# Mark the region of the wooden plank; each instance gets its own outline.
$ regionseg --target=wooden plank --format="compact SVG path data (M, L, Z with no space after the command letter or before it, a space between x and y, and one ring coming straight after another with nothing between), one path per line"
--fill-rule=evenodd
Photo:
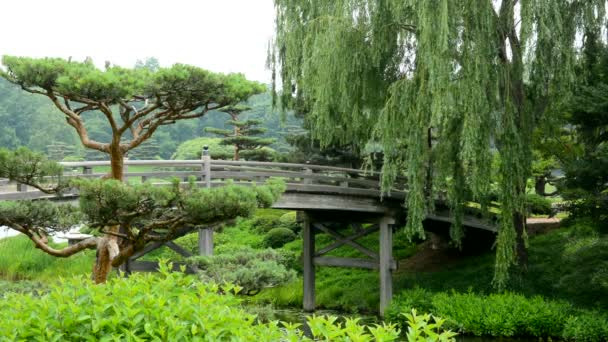
M311 223L310 218L306 213L304 213L303 230L302 235L303 233L303 311L314 311L315 307L315 270L314 263L315 241L315 233Z
M163 246L164 244L165 243L158 241L160 242L154 242L147 245L142 250L135 253L130 257L130 259L135 260L150 252Z
M371 175L380 175L380 173L371 171L366 173L365 171L358 169L345 168L319 165L303 164L285 163L267 162L245 161L236 161L214 160L213 163L215 165L231 165L254 166L272 167L289 168L293 168L303 170L308 168L313 170L328 171L337 171L344 172L352 174Z
M466 214L463 220L463 225L469 227L481 229L486 230L493 232L497 232L498 230L497 226L490 224L470 216ZM454 221L453 217L448 216L432 215L426 215L426 219L439 221L444 222L453 223Z
M370 259L356 258L335 257L331 256L323 256L319 257L314 257L314 265L325 266L339 267L360 268L378 270L379 268L379 262ZM396 269L396 263L393 259L389 264L390 269Z
M317 229L322 231L330 235L340 244L338 247L344 244L346 244L358 250L362 253L368 256L373 259L378 259L379 257L377 253L369 249L354 241L352 237L348 238L339 233L328 228L319 223L314 223L313 226ZM316 253L317 256L321 256L323 254L321 250ZM360 236L366 235L372 232L372 230L365 234ZM329 249L331 250L337 248L336 247Z
M392 297L392 276L391 272L392 266L391 262L395 262L392 258L392 229L389 224L393 220L387 217L381 220L380 225L380 239L379 243L380 247L380 259L379 263L380 283L380 315L384 316L386 310L390 304Z
M335 210L361 212L378 213L386 213L390 208L389 203L379 201L375 198L366 198L358 196L343 196L332 194L325 194L321 195L306 193L294 193L288 191L282 195L280 199L272 205L273 208L281 209L302 210ZM392 204L398 207L402 202Z
M315 256L321 256L345 244L346 244L345 240L353 241L359 238L367 235L377 230L379 226L375 226L362 230L358 231L353 235L346 237L343 239L339 239L335 242L319 250L315 254ZM369 255L374 259L378 259L377 253L370 251L374 255ZM362 247L368 250L368 249L362 246Z
M300 173L288 172L268 172L264 171L256 172L228 171L217 171L212 173L212 179L233 179L254 180L258 177L273 177L296 178L303 179L303 184L312 184L316 181L334 182L337 187L348 188L348 186L344 186L344 184L352 184L374 189L380 189L380 183L377 181L360 178L348 178L341 176L336 176L312 173L312 169L307 172Z

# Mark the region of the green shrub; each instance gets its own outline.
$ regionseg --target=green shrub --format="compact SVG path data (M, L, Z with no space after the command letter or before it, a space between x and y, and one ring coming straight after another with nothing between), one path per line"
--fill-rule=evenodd
M265 235L264 240L264 246L272 248L279 248L287 243L292 241L296 239L295 233L291 230L287 228L280 227L272 229Z
M433 294L420 289L405 290L396 298L387 312L387 319L406 324L399 312L407 312L413 308L427 310L446 319L445 326L459 332L480 336L518 336L551 337L590 341L602 340L608 337L607 328L608 320L604 317L587 313L580 314L568 304L563 302L545 300L540 297L527 298L523 296L511 293L494 294L487 296L483 296L471 293L462 294L441 292Z
M171 159L178 160L191 160L200 159L203 147L208 145L211 158L214 159L232 159L234 151L232 146L221 145L220 143L223 139L217 138L202 137L182 142L177 148L176 152L172 155Z
M300 225L297 221L297 214L295 211L291 211L279 217L279 223L281 227L287 228L291 230L295 233L298 233L300 230Z
M416 310L420 312L432 312L433 307L431 300L433 293L421 288L417 287L413 289L406 290L394 297L392 305L388 309L386 315L387 319L396 321L400 320L399 315L403 312L409 312L412 310Z
M233 287L202 283L194 277L169 272L170 265L161 265L161 274L135 274L128 278L114 278L102 286L93 284L91 280L79 277L58 282L49 292L38 297L27 294L10 294L0 300L0 341L111 341L168 341L309 341L294 324L273 322L259 324L253 315L247 313L240 307L240 300L230 294L220 296L219 292L229 293ZM333 341L391 341L397 338L399 331L392 325L365 327L352 320L343 325L335 323L336 317L310 317L309 324L315 327L314 333L316 340Z
M552 212L551 201L545 197L535 194L527 194L526 199L527 208L528 214L543 215L550 215Z
M570 340L586 342L599 342L608 340L608 317L606 314L602 314L598 312L587 312L576 316L572 316L567 320L562 337L565 339Z
M189 263L198 267L201 271L201 278L205 281L212 281L218 283L232 283L243 289L240 292L246 295L250 295L257 294L261 289L285 284L294 280L296 275L295 271L288 269L288 265L294 262L296 256L291 253L271 249L261 250L257 250L247 247L241 247L240 249L229 251L223 251L223 254L218 254L210 257L200 256L193 257L188 259Z
M275 216L265 215L257 215L251 219L251 223L253 228L257 231L263 233L269 232L271 230L280 226L280 218Z

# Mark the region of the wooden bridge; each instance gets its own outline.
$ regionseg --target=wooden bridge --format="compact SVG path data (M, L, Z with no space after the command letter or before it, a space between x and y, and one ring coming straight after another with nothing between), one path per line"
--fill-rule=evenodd
M188 183L190 177L195 177L198 186L209 187L221 186L230 181L241 186L264 182L268 177L277 177L285 180L287 187L286 191L273 207L298 211L303 228L303 263L304 293L303 308L311 312L315 307L315 266L357 267L378 270L380 274L380 313L383 314L392 296L392 281L391 272L397 267L392 255L392 227L406 212L403 206L407 195L404 182L397 182L395 188L383 193L380 186L380 175L376 172L367 172L355 169L315 165L266 162L211 160L205 152L201 160L125 160L125 182L148 182L155 186L168 185L168 178L177 177ZM110 161L61 162L65 169L64 177L103 177ZM0 180L0 200L54 198L39 191L23 185ZM156 266L136 260L145 254L164 245L187 257L192 255L172 241L165 244L158 243L147 246L145 250L133 256L124 269L128 272L151 270ZM213 251L213 229L199 229L199 254L211 255ZM326 255L344 244L358 250L368 258L340 258ZM447 207L438 202L435 215L428 215L426 224L445 224L451 221ZM466 215L464 223L466 227L495 231L494 223L485 221L474 215ZM355 240L379 230L379 253L360 244ZM336 241L328 246L315 246L315 236L318 232L330 235ZM354 227L350 235L346 235L338 228L347 224ZM61 200L76 198L76 192L62 195Z

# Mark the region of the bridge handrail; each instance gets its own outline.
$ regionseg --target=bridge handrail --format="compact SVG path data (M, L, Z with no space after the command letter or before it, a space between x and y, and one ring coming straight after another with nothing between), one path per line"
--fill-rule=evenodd
M210 182L205 186L217 186L224 183L226 179L249 182L261 182L270 177L281 177L287 180L288 187L300 190L309 188L314 192L342 192L348 189L360 194L369 192L368 196L381 196L380 174L376 172L341 167L307 164L250 161L236 161L203 159L195 160L132 160L124 159L125 179L136 177L141 177L143 181L155 178L179 177L185 180L190 176L194 176L203 181ZM83 168L82 172L77 173L71 172L64 173L64 178L97 178L107 175L103 173L93 173L93 167L104 166L110 166L110 161L78 161L58 163L67 168ZM2 191L0 183L0 200L20 198L38 198L27 186L17 184L17 192ZM129 172L128 166L176 167L176 170L157 170ZM398 194L402 199L404 186L391 189L391 193ZM180 169L180 167L195 168L194 170ZM47 177L52 183L54 178ZM208 160L210 165L204 165ZM161 185L161 182L153 185ZM42 193L40 197L46 197Z
M381 172L373 171L368 171L360 169L356 169L330 166L310 164L284 163L280 162L239 161L218 160L211 160L211 166L257 166L270 167L289 168L308 169L322 171L334 171L354 174L375 175L379 176ZM124 165L153 166L199 166L204 163L204 160L125 160ZM111 166L110 161L78 161L76 162L59 162L62 166L73 168L82 167Z

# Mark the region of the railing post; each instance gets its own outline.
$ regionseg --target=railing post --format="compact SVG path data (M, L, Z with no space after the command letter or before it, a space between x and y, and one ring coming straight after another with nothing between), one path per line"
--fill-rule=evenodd
M210 188L211 186L211 159L209 153L209 146L205 145L202 152L201 156L203 173L205 183L205 187Z
M306 176L309 176L313 174L313 170L309 168L305 168L304 170L305 178L303 180L303 184L313 184L313 179L311 178L306 178Z
M208 256L213 255L213 230L208 228L199 229L198 234L198 243L199 255ZM211 159L209 153L209 147L205 145L202 152L201 156L203 173L205 185L206 188L211 188Z
M93 170L91 166L83 166L83 175L88 175L93 174Z
M27 192L27 186L26 184L18 183L17 184L17 191L20 192Z

